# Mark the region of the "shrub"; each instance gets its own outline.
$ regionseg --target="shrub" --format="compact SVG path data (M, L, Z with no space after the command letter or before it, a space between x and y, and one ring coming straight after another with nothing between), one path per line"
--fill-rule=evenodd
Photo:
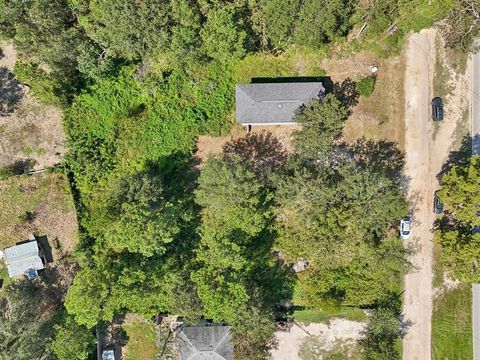
M6 179L12 176L21 175L28 173L34 167L37 162L33 159L19 159L9 165L3 166L5 167L0 168L0 180Z
M372 95L374 91L375 85L375 77L373 76L368 76L359 80L356 85L356 90L359 95L362 96L368 97Z

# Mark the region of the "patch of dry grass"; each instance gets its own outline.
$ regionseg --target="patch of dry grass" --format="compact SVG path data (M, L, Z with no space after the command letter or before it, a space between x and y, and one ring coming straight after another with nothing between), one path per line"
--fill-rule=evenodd
M154 358L158 351L156 344L156 335L154 327L151 322L137 320L135 321L130 321L122 326L126 332L128 338L126 348L124 349L125 353L125 359L130 360L150 360Z
M375 64L379 67L374 93L368 98L359 98L359 103L353 110L352 114L346 122L343 135L345 140L350 143L365 135L366 139L376 140L385 139L391 141L396 142L402 151L404 148L404 135L405 131L404 110L404 78L405 64L403 56L398 56L380 60Z
M44 173L31 176L15 176L0 182L0 248L5 248L28 238L29 233L34 233L40 236L47 236L49 243L53 250L53 257L57 259L72 250L78 239L78 229L75 208L66 177L62 174L56 173L48 174Z

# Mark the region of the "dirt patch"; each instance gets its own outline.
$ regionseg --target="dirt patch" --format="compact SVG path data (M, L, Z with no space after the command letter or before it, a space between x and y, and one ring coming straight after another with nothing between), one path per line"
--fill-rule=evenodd
M370 74L370 68L373 64L378 66L385 61L382 60L377 56L370 52L358 52L360 53L351 54L347 57L343 57L335 56L331 58L321 60L319 66L325 70L326 74L331 77L333 82L340 82L347 78L350 78L354 80L364 76Z
M0 77L2 81L0 103L2 111L0 111L0 166L10 164L19 159L32 158L37 162L35 168L42 168L59 163L61 158L65 151L65 136L62 126L62 113L58 108L42 105L28 95L28 87L19 84L13 76L12 71L16 58L15 52L12 44L5 42L0 42L0 50L3 55L0 59Z
M46 236L48 243L52 249L54 260L57 260L70 252L78 242L78 229L75 209L65 176L61 174L37 174L39 175L15 177L0 182L0 249L10 246L27 239L29 234L33 233L42 237Z
M273 360L300 360L321 359L323 354L333 351L338 351L345 347L345 354L349 358L353 358L353 354L348 353L354 348L356 343L362 338L362 331L365 325L364 323L342 319L333 319L327 324L322 323L305 325L296 322L289 332L276 332L276 338L278 345L271 353Z
M206 136L207 135L201 136L197 139L197 150L195 156L202 162L210 155L222 153L223 145L229 141L241 138L246 136L246 129L239 125L234 125L228 135L220 137ZM278 139L287 152L292 150L291 141L293 132L301 127L297 125L277 125L273 126L253 126L250 133L254 133L270 132Z
M202 161L206 160L210 154L211 155L218 154L222 152L223 146L228 141L237 139L246 135L246 131L243 127L239 125L234 125L231 129L228 135L224 136L216 136L203 135L198 137L196 146L197 150L195 156Z

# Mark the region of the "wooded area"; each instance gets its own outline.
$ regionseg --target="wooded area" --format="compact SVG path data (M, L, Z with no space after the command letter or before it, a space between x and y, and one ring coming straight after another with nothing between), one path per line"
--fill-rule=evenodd
M369 2L350 0L161 0L0 0L0 33L13 41L21 59L15 66L15 74L40 101L62 107L69 148L64 164L77 200L82 240L72 260L80 266L72 285L60 298L51 319L37 319L36 326L48 326L49 332L33 355L20 339L11 344L9 329L23 320L0 317L0 359L87 359L93 342L91 331L99 321L111 321L113 316L132 312L148 319L160 312L180 315L193 322L202 317L232 324L235 359L267 359L277 319L285 317L284 303L306 308L343 305L374 309L363 345L367 359L399 358L398 347L401 279L408 266L408 253L398 237L397 223L408 211L401 189L403 156L393 143L361 140L350 146L339 141L351 104L342 93L330 93L321 101L313 101L295 115L302 128L294 134L293 152L288 153L274 136L253 134L225 145L222 154L212 156L199 167L193 156L196 138L201 134L220 135L230 131L237 72L245 55L260 52L276 54L291 46L307 49L345 43L349 31L368 24L355 46L388 55L399 49L406 32L430 26L463 1L383 0ZM295 275L290 266L298 259L308 259L309 269ZM367 96L373 92L374 80L367 80L358 91ZM18 297L15 285L1 305L10 306ZM45 331L34 326L28 333L38 336ZM396 30L389 37L386 32L393 24ZM454 196L445 203L456 205Z

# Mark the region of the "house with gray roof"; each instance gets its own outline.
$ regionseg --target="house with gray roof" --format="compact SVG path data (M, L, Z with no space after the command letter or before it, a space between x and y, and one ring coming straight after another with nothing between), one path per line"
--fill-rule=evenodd
M41 256L41 252L36 239L31 235L29 241L4 249L3 253L9 276L12 278L24 275L31 279L38 276L37 270L45 269Z
M325 89L321 82L299 82L293 83L290 82L286 83L263 83L241 84L236 84L236 117L237 123L245 126L260 125L292 125L296 124L293 118L295 111L307 103L312 99L321 99L325 93Z
M180 360L233 360L233 346L231 343L230 326L211 324L182 327L177 335L177 344Z

